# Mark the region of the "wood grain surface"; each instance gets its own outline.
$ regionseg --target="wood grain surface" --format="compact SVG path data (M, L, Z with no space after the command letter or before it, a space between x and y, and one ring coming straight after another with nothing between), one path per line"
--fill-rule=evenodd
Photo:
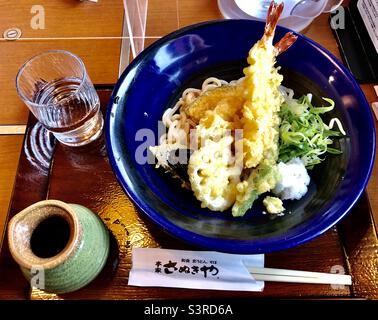
M51 161L55 144L55 139L47 140L48 133L44 130L42 130L40 125L33 116L30 116L25 136L25 140L21 152L13 193L12 201L6 218L6 222L16 212L20 211L27 206L46 198L48 189L49 165ZM20 275L21 271L10 256L7 239L5 234L6 228L2 235L2 245L0 251L0 299L26 299L29 297L30 287ZM51 141L49 144L45 141Z
M378 162L375 161L371 176L367 188L367 192L371 206L376 230L378 230ZM378 97L376 95L373 86L369 84L365 84L361 86L369 103L370 107L373 102L378 101ZM376 130L376 139L378 142L378 121L373 112L374 121ZM378 154L378 146L376 146L376 154Z
M112 0L100 1L96 3L86 1L82 2L74 0L44 0L36 1L32 0L10 1L1 0L0 3L0 33L9 28L14 27L21 29L23 38L58 37L100 37L119 36L123 19L123 2L119 0ZM44 26L42 23L42 13L44 16ZM41 16L40 22L35 20Z
M118 77L118 71L120 48L120 44L119 40L68 40L57 41L24 42L0 42L0 55L2 58L0 62L0 74L7 75L0 77L0 124L26 124L29 111L17 95L15 87L15 79L18 71L25 61L31 57L46 50L59 49L67 50L78 55L84 62L89 75L94 83L114 83Z
M378 299L378 248L377 233L370 213L371 209L366 193L354 208L352 213L347 216L338 227L340 235L342 240L349 272L352 276L353 286L353 296L371 299Z
M69 0L63 1L59 0L39 1L38 6L44 9L45 22L44 29L36 29L31 20L38 12L33 14L31 11L36 2L31 0L23 0L18 2L0 1L0 31L1 35L6 29L16 27L22 30L22 36L20 41L5 41L1 37L0 46L0 72L1 76L0 81L0 124L26 124L28 111L17 97L15 89L15 78L18 70L27 59L43 51L55 49L64 49L78 54L84 61L92 80L96 83L114 83L118 76L118 67L120 52L120 40L101 39L84 39L88 37L121 37L123 18L123 1L115 0L101 1L97 3ZM75 41L74 37L82 37ZM51 39L50 41L42 39Z
M45 0L36 2L31 0L13 1L0 0L0 119L0 125L23 125L27 122L29 111L17 96L15 88L15 79L17 72L24 62L34 55L47 50L58 49L64 49L75 53L83 59L89 74L94 83L105 84L113 83L117 80L120 55L120 39L96 39L100 37L121 37L123 18L123 3L119 0L107 0L96 3L71 0ZM0 164L1 199L0 204L0 221L5 220L5 213L8 207L20 150L23 137L1 137ZM37 11L33 14L32 9L36 5L43 6L45 17L45 29L33 29L31 22ZM6 41L1 37L6 29L16 27L22 30L22 39L33 38L29 40L13 41ZM58 38L58 40L42 40L45 38ZM3 226L0 222L0 234ZM84 39L73 39L78 36Z
M178 21L178 11L177 0L168 0L164 1L164 5L158 0L148 0L148 8L146 28L146 37L160 37L165 35L178 29L180 25Z
M14 180L23 139L23 135L9 136L5 135L0 137L0 236L2 233L6 216L8 210L9 200L11 196L13 188Z

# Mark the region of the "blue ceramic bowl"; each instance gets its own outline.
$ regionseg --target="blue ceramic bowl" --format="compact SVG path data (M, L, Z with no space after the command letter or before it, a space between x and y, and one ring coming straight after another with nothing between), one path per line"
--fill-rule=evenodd
M169 234L184 241L207 249L235 253L261 253L284 249L298 245L310 240L328 230L347 214L356 202L365 188L371 172L375 154L375 133L371 111L361 90L348 70L324 48L300 34L296 43L286 52L279 56L278 62L285 77L284 84L295 89L297 95L312 92L319 103L322 97L332 98L337 106L332 115L339 117L348 135L334 142L344 153L336 156L328 155L326 160L311 172L312 180L308 193L299 201L285 202L288 214L274 218L263 214L259 202L243 218L233 218L230 212L218 213L202 209L192 193L181 188L179 183L150 164L137 164L135 153L158 141L151 136L143 137L142 127L151 129L157 138L158 123L165 109L173 105L186 87L199 87L205 78L215 76L228 80L241 78L249 49L263 35L264 23L247 20L227 20L197 24L172 33L159 40L142 52L127 68L117 83L108 107L106 122L106 134L109 159L120 184L139 209ZM288 30L278 27L276 33L276 41L282 37Z

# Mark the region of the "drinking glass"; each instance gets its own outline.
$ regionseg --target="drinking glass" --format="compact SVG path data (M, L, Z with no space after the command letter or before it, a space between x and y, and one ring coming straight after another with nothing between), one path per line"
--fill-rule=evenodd
M19 71L16 78L16 86L17 92L20 97L39 121L62 143L69 146L81 146L89 143L95 140L101 135L104 121L100 109L100 104L98 95L88 75L83 62L79 57L69 52L62 50L54 50L45 52L33 57L24 64Z

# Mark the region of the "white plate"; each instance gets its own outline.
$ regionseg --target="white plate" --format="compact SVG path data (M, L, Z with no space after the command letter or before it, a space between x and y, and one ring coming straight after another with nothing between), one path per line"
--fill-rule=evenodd
M234 0L218 0L218 6L220 11L224 18L229 19L248 19L261 21L265 21L265 19L259 19L251 16L246 13L240 9L237 5ZM314 19L307 19L296 17L291 16L284 19L280 19L278 24L284 27L288 28L297 32L301 31L311 24Z

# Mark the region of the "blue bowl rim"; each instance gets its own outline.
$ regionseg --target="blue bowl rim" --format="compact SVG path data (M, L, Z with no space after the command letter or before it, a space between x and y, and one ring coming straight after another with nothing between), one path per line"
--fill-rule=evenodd
M359 199L365 190L371 175L374 164L376 149L376 138L374 121L371 112L369 118L369 126L372 130L371 156L369 160L368 166L365 177L362 183L362 188L353 188L353 196L348 198L344 203L332 216L337 218L330 221L328 219L324 219L321 224L289 239L283 238L279 241L267 241L259 247L251 247L252 241L246 240L234 240L213 238L197 234L179 227L168 221L164 221L159 214L138 198L138 197L128 185L121 173L117 165L116 160L112 151L112 145L110 129L111 115L112 106L115 98L129 71L133 69L135 65L152 51L152 50L186 32L212 25L247 21L249 23L256 23L261 24L265 22L245 19L218 19L199 23L187 26L170 33L164 36L143 50L126 68L118 80L113 90L109 101L107 107L105 123L105 133L107 153L113 171L119 183L128 196L145 215L158 225L166 232L175 237L183 241L200 247L222 252L252 254L259 253L265 253L288 249L305 243L319 236L329 230L348 214ZM353 84L360 105L364 105L370 109L368 102L362 90L349 70L329 51L313 40L305 36L294 31L278 25L277 28L287 32L292 32L296 35L314 46L331 58Z

